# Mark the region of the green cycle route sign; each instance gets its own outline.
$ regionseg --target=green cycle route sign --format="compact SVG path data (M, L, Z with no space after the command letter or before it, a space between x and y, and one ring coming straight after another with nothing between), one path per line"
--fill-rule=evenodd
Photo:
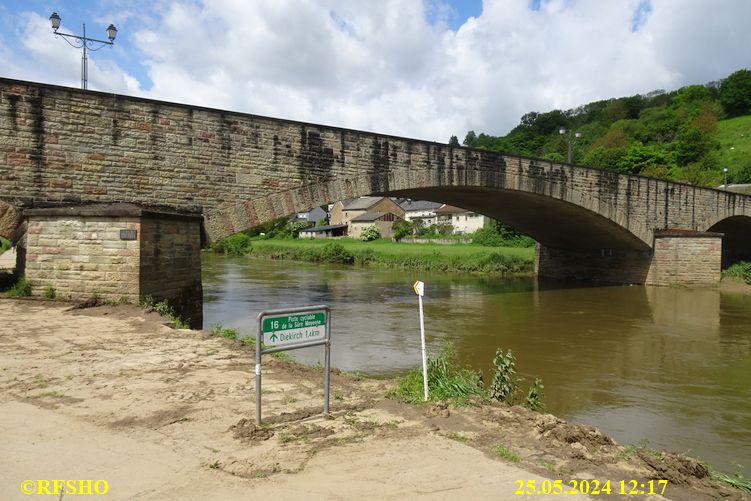
M255 394L256 400L256 425L261 426L262 364L262 355L277 352L324 345L324 400L323 411L325 415L329 415L330 361L331 311L327 305L319 305L285 309L261 311L258 315L258 330L256 334Z
M263 337L262 341L265 347L272 347L287 346L326 340L327 331L326 327L327 311L316 311L314 312L305 312L275 316L263 316L261 324L261 329Z

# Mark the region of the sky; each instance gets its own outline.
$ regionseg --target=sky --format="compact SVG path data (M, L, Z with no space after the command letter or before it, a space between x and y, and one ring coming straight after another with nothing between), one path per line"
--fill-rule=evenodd
M53 34L48 18L54 10L62 17L61 32L81 34L85 22L87 36L106 40L105 28L112 22L119 30L114 44L89 53L89 89L443 142L455 134L461 141L468 130L496 135L507 134L526 112L573 108L592 101L720 80L738 69L751 68L751 0L170 0L0 0L0 76L80 88L80 51Z

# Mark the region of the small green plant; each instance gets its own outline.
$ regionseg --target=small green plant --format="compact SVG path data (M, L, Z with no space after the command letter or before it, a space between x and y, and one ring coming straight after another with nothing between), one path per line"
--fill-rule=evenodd
M256 341L255 337L251 336L244 336L240 338L239 338L241 343L246 346L250 346L255 347L256 343Z
M511 462L518 462L519 458L518 454L510 449L499 444L495 444L491 449L496 455Z
M223 337L230 339L238 339L239 335L239 331L236 329L223 327L222 324L217 322L211 325L211 332L215 335ZM248 339L243 337L243 343L244 339Z
M24 278L20 278L9 290L8 293L8 297L14 298L21 297L26 297L31 296L32 292L31 284Z
M490 398L500 401L504 401L512 405L514 398L518 390L518 382L520 381L516 376L515 362L516 362L513 352L509 350L504 354L502 348L498 348L495 356L493 360L493 364L495 368L494 376L491 384L490 393Z
M462 433L458 432L451 432L446 436L449 438L456 441L462 442L466 442L469 440L468 436Z
M50 285L49 285L44 289L42 294L45 299L54 299L56 296L55 288Z
M428 378L429 398L433 401L444 401L449 400L455 405L467 405L472 397L477 397L484 400L487 396L479 372L459 366L454 347L451 343L446 343L436 357L429 357L427 370ZM406 402L417 404L423 403L424 396L423 389L423 376L421 366L413 369L400 379L398 386L390 394Z
M529 389L524 404L524 406L533 411L542 411L545 407L542 401L544 395L543 391L544 387L540 378L536 378Z
M278 360L290 362L294 361L294 358L289 354L285 352L279 351L281 352L274 352L270 355Z
M543 460L540 460L540 465L545 468L548 472L553 473L555 472L556 468L555 464L552 462L547 461Z

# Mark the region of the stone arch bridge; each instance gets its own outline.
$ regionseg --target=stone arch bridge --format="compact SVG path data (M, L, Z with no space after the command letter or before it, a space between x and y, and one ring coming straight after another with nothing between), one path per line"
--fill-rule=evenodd
M0 234L25 242L21 235L42 231L32 223L35 219L88 217L97 212L90 204L108 204L101 210L112 217L169 218L199 221L203 239L214 240L285 215L341 199L376 194L399 196L449 203L505 221L538 240L537 271L544 276L599 281L641 283L711 282L719 279L721 251L724 263L751 257L751 197L725 191L590 168L392 136L118 95L0 78ZM39 260L45 246L37 246L27 261ZM112 203L134 204L118 210Z

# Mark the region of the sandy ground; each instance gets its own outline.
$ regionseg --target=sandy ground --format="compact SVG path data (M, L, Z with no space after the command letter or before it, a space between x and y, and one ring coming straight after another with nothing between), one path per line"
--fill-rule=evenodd
M571 427L552 416L504 406L481 406L459 411L443 406L417 408L384 398L389 382L338 374L332 376L331 420L322 417L322 371L264 356L264 427L254 427L254 356L251 348L204 332L170 329L158 315L130 306L71 310L68 304L37 301L0 299L0 500L37 498L23 493L24 481L92 479L108 482L107 499L415 499L512 499L520 481L533 481L539 490L545 479L560 479L569 491L569 479L611 479L616 492L618 479L670 479L665 495L669 499L747 499L740 492L719 487L694 475L695 464L651 451L627 451L589 427ZM492 451L501 444L515 451L521 459L513 464ZM658 499L662 496L633 495L627 499ZM534 499L558 499L562 496L536 495ZM41 495L43 499L70 497L64 493L55 496ZM565 496L569 499L589 499L582 495Z

